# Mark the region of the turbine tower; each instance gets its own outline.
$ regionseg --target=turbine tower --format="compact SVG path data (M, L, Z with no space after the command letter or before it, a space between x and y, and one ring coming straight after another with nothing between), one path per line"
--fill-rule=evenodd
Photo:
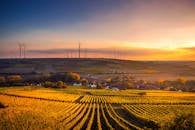
M26 58L26 46L27 45L23 44L23 56L24 54L23 58Z
M19 58L23 57L22 56L22 44L20 43L18 43L19 51Z
M26 58L26 46L23 42L23 45L22 43L18 43L19 51L19 58L21 59L22 58Z
M78 54L78 58L80 59L80 48L81 46L79 42Z

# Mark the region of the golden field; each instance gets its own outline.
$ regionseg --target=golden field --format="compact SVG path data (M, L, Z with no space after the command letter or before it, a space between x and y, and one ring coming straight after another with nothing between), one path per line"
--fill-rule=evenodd
M194 118L195 102L195 94L188 92L176 92L156 90L121 90L117 91L100 89L90 89L83 87L69 87L65 89L57 89L32 87L26 86L28 87L8 87L0 88L0 101L6 108L0 108L0 129L4 130L5 129L53 129L99 129L97 130L106 129L162 129L165 124L172 121L172 119L178 115L188 113L192 113Z

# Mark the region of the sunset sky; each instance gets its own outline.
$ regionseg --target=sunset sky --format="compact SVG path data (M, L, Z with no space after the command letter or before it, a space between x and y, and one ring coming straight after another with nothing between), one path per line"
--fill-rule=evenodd
M195 60L195 0L0 0L0 58L19 58L19 52L18 43L25 43L26 47L26 55L28 58L35 57L41 57L45 58L54 57L76 57L77 53L78 43L81 42L81 51L83 57L95 57L118 58L133 60Z

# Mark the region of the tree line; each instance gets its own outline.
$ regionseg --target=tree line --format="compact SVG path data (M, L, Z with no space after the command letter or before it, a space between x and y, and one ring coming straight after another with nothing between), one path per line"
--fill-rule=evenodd
M175 91L189 91L194 92L195 90L195 80L185 80L187 79L181 77L175 80L166 80L152 81L154 82L143 80L139 80L132 76L127 74L128 75L122 75L114 76L104 79L102 79L98 81L90 81L86 78L81 78L80 74L72 72L66 72L68 73L49 74L51 73L42 74L42 75L25 80L21 75L10 75L6 77L4 76L0 76L0 86L23 86L33 84L42 84L39 86L51 87L55 87L64 88L68 85L72 85L75 83L79 83L83 85L83 86L87 86L91 83L97 85L97 88L105 88L108 86L111 88L115 87L121 89L157 89Z

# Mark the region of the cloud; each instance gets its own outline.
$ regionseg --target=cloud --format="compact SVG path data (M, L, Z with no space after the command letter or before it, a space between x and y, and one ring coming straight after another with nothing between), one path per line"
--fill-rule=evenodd
M163 54L168 52L164 50L154 49L138 48L130 48L126 49L122 48L102 48L96 49L92 48L88 48L86 49L81 49L81 53L83 53L87 51L87 53L91 53L108 54L112 54L119 53L125 55L130 55L137 56L157 54ZM78 51L78 49L49 49L45 50L28 50L29 53L33 53L46 54L60 54L70 52L77 53Z
M193 52L194 54L195 52L195 47L186 47L184 48L180 48L182 49Z
M182 48L170 50L160 49L142 48L128 47L130 48L118 47L111 47L109 48L81 48L81 57L90 58L116 58L134 60L195 60L195 47ZM56 49L49 49L39 50L37 49L27 50L26 55L26 57L31 58L63 58L70 57L75 58L73 57L78 57L78 49L76 48L58 48ZM7 51L5 50L0 52L1 58L15 58L19 57L19 55L18 50L13 51Z
M95 49L94 48L90 48L86 49L81 49L81 54L82 56L86 55L89 57L94 57L99 58L97 57L114 58L131 59L158 59L163 57L163 55L165 59L166 57L167 56L172 54L176 52L174 52L166 50L142 48L99 48ZM49 49L47 50L30 50L29 49L28 54L35 55L33 54L42 55L51 55L58 57L61 55L66 56L72 54L77 56L78 52L78 49Z
M53 28L52 27L42 28L33 28L30 30L22 31L7 39L5 38L0 39L0 57L7 57L10 55L18 55L17 41L22 41L27 44L27 56L32 57L66 57L72 53L77 57L77 49L70 49L77 46L79 40L84 43L82 48L87 47L89 49L81 49L83 56L86 52L89 57L115 57L119 54L121 58L130 59L162 59L166 60L175 59L195 59L193 46L195 46L195 16L194 18L195 10L194 8L195 2L191 0L177 0L177 2L168 0L150 0L150 2L144 0L140 1L134 0L130 0L116 8L109 9L105 4L105 9L103 10L92 11L91 15L86 19L67 26L63 22ZM15 53L10 53L7 50L12 47L13 52L15 48ZM127 49L122 47L127 43ZM2 52L2 46L6 46L4 50ZM192 41L190 42L184 42L186 41ZM70 48L68 49L62 49L64 48Z
M140 1L134 0L120 2L124 4L122 4L118 7L109 8L104 10L100 10L92 12L89 18L75 23L74 25L66 26L66 24L62 23L58 25L54 28L50 27L36 29L34 28L30 30L22 32L19 32L10 39L15 40L29 41L34 44L40 44L40 48L43 49L45 48L45 44L50 44L54 41L71 42L84 41L96 42L95 46L104 46L103 42L128 42L132 45L137 45L133 41L143 42L142 47L147 47L149 46L159 48L170 46L175 43L176 48L179 44L176 43L190 40L194 40L195 34L195 19L194 15L195 13L194 2L190 0L177 0L177 2L168 0L150 0L150 2L144 0Z

